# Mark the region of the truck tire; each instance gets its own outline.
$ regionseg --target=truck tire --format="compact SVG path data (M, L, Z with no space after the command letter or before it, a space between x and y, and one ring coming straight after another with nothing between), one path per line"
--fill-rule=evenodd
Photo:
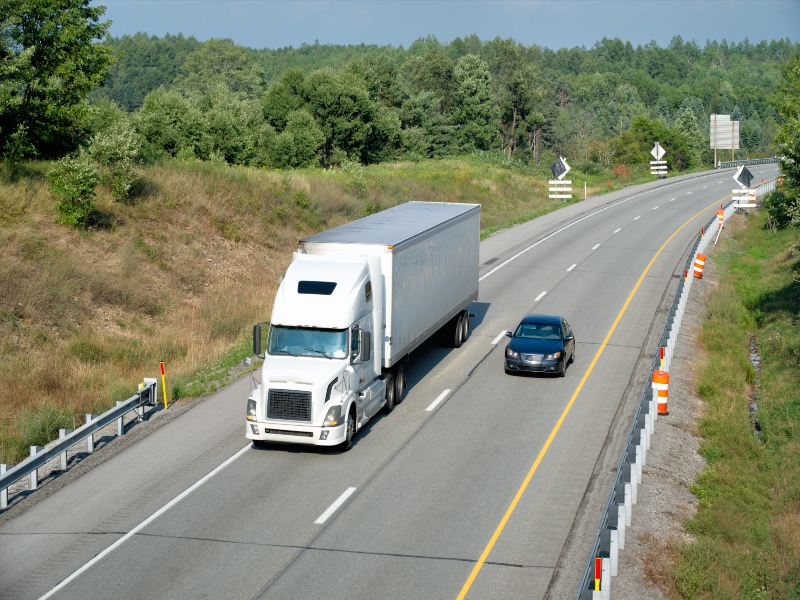
M349 451L352 447L354 438L356 434L356 417L351 410L347 417L346 430L346 434L345 441L341 445L341 450L345 452Z
M387 371L385 374L384 379L386 387L386 403L381 410L385 413L391 413L395 406L396 402L396 391L394 375L393 371Z
M467 341L469 333L470 327L469 315L466 311L462 311L462 345Z
M451 321L452 325L451 333L452 347L455 348L459 348L462 344L463 315L460 313L455 317Z
M395 371L394 379L395 393L395 406L403 402L406 389L406 379L403 366L402 364L397 364Z

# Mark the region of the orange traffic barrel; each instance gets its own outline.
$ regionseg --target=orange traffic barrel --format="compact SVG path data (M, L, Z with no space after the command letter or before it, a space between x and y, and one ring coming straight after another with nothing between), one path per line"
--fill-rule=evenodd
M657 414L660 416L664 416L669 415L668 409L668 393L669 373L666 371L656 370L653 372L652 383L652 388L657 394Z
M694 264L694 278L702 278L705 263L706 259L706 255L699 253L696 256Z
M724 211L721 206L721 208L717 212L718 225L721 229L723 227L724 223Z

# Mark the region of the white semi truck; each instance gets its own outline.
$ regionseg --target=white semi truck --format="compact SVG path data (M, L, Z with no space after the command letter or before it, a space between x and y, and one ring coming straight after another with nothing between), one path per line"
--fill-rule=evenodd
M380 410L389 412L402 401L406 388L404 363L412 351L438 331L449 346L458 347L467 339L470 327L468 305L478 298L480 205L451 203L409 202L301 240L276 295L270 322L256 325L253 332L254 353L264 359L260 379L247 400L246 437L258 445L272 441L351 448L355 434ZM268 336L263 350L261 339L268 324Z

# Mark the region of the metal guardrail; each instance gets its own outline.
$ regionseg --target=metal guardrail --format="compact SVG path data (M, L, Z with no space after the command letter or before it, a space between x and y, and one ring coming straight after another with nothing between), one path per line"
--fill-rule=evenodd
M616 576L617 552L624 548L625 530L630 524L632 505L636 503L637 488L650 444L650 438L655 431L657 395L650 387L654 371L660 368L661 348L665 348L664 370L668 371L684 310L693 279L692 264L697 254L703 252L719 229L718 217L714 216L703 229L704 233L696 238L684 266L686 277L680 280L667 316L653 361L623 451L613 484L576 596L576 600L610 599L610 588L611 576ZM776 179L753 188L757 197L775 189ZM729 218L735 211L732 200L724 207L724 219ZM601 573L596 573L597 558L601 559ZM601 581L600 591L595 590L595 577Z
M123 417L130 411L137 410L139 417L145 418L143 406L157 404L157 380L146 378L144 386L126 401L118 402L116 406L99 416L87 415L87 424L71 432L61 430L62 437L42 448L31 446L31 456L6 471L6 465L0 465L0 509L8 508L8 488L27 475L31 475L31 490L38 488L38 469L60 456L62 471L67 469L66 451L82 441L87 440L87 448L90 453L94 448L94 434L117 420L118 424L117 435L124 435Z
M750 159L727 161L718 163L717 168L725 168L744 165L753 165L760 164L779 163L782 159L782 157L770 157L772 158Z

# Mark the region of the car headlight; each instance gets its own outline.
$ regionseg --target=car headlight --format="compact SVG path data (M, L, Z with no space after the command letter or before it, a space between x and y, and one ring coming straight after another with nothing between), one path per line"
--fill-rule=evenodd
M505 353L507 358L519 358L519 353L514 351L509 348L511 347L507 347Z
M256 420L256 400L251 397L248 401L247 406L246 419L252 421Z
M562 354L561 351L557 351L557 352L549 354L544 357L544 360L551 360L560 359Z
M335 405L330 407L324 420L323 425L325 427L332 427L340 425L342 422L342 405Z

